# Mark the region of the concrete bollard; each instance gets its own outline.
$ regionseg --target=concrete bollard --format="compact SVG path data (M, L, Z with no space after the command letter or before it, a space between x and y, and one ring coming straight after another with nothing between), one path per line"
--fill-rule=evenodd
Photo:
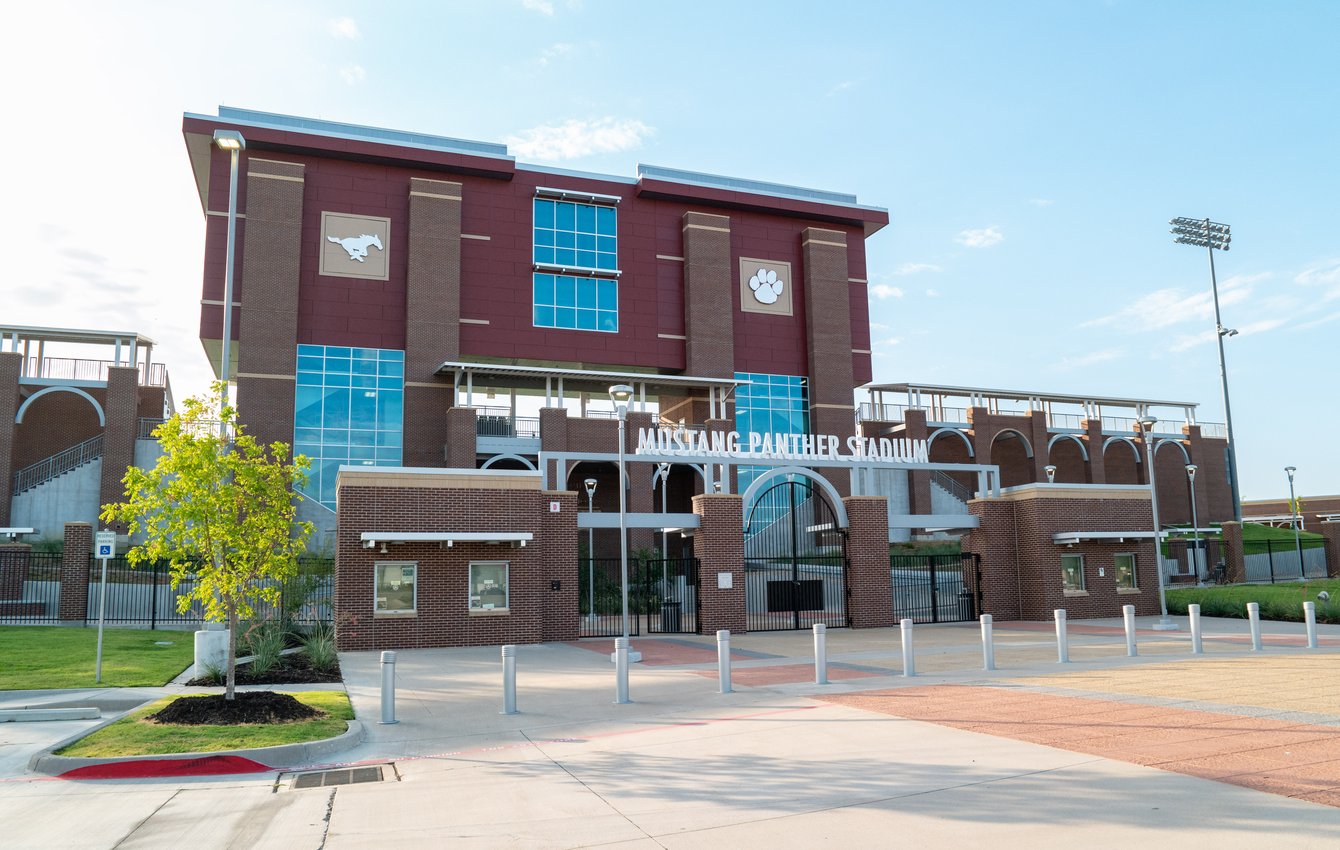
M1247 606L1251 637L1252 651L1262 651L1263 647L1262 645L1259 603L1253 602L1249 602Z
M1315 603L1311 601L1306 601L1303 606L1305 619L1307 639L1307 647L1310 649L1318 649L1318 644Z
M1138 652L1136 640L1135 609L1133 605L1124 605L1122 608L1126 642L1127 654L1128 657L1136 657Z
M1199 604L1191 603L1188 607L1193 654L1203 654L1201 623L1201 608Z
M913 620L909 618L903 618L900 623L903 663L903 677L912 677L916 675L915 670L913 635Z
M383 725L389 725L398 723L395 714L395 675L396 655L395 651L383 651L380 656L381 678L381 718L379 723Z
M982 614L980 618L982 641L984 670L990 671L996 669L995 662L993 632L993 616L989 614Z
M729 630L720 630L716 632L718 655L719 693L726 694L732 692L731 675L731 655L730 642L731 634Z
M1067 613L1066 609L1054 609L1054 615L1058 654L1058 663L1069 663L1067 623Z
M826 624L819 623L813 625L814 656L815 674L815 684L828 684L826 652Z
M518 714L516 703L516 645L504 645L500 648L503 666L503 708L501 715L513 715Z
M618 637L615 641L616 687L616 704L627 704L631 703L629 696L629 652L630 638Z

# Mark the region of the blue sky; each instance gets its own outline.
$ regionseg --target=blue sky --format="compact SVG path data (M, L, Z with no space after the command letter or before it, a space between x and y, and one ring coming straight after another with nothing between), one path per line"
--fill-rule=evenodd
M1233 250L1217 257L1225 325L1239 329L1227 352L1245 499L1276 497L1288 491L1283 466L1297 464L1300 493L1340 493L1340 456L1330 432L1340 413L1335 367L1340 358L1340 241L1336 237L1340 4L1209 2L732 3L502 0L489 3L24 4L11 18L1 69L10 82L4 227L11 240L1 322L137 329L159 340L179 397L202 390L208 373L197 339L203 222L180 134L181 112L211 112L221 104L508 143L521 160L630 176L642 162L849 192L891 211L892 225L869 241L876 379L1200 401L1202 421L1223 421L1205 251L1171 243L1166 221L1173 216L1207 216L1233 225Z

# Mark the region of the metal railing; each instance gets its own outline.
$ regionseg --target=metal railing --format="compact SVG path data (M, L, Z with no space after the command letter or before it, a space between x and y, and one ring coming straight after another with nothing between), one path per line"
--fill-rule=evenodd
M24 365L22 377L39 378L58 380L106 381L110 367L132 365L113 361L72 358L45 358L28 358ZM139 385L144 386L167 387L168 378L165 363L133 363L139 374Z
M868 402L861 402L858 407L858 421L876 421L899 422L904 421L904 414L907 409L920 409L909 405L899 404L876 404Z
M1082 414L1052 413L1048 415L1048 427L1059 428L1074 429L1076 430L1083 429L1087 417Z
M97 435L79 444L15 472L12 494L16 495L40 485L70 471L101 457L103 452L103 435Z
M538 417L515 417L505 414L481 413L476 417L476 436L534 439L539 439L540 421Z
M137 439L154 439L153 431L167 420L160 418L138 418Z
M1200 422L1201 437L1208 438L1227 439L1227 429L1225 423L1213 422Z
M952 496L965 504L976 497L973 490L963 485L944 472L934 469L931 474L931 481L942 488Z

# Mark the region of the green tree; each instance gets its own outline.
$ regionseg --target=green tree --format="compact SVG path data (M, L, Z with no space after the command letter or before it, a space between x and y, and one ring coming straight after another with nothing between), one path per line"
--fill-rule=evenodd
M124 478L126 502L103 505L101 516L105 523L124 522L132 535L143 535L143 542L126 553L131 565L162 560L170 561L172 587L176 589L190 573L197 579L176 601L182 614L199 601L208 621L228 623L226 699L234 699L238 621L255 617L257 604L279 605L281 584L297 575L297 559L312 528L309 523L295 521L295 489L306 484L309 460L300 455L288 463L289 447L280 441L264 447L237 425L235 408L220 405L221 384L216 383L210 398L193 398L155 431L163 452L152 471L131 467Z

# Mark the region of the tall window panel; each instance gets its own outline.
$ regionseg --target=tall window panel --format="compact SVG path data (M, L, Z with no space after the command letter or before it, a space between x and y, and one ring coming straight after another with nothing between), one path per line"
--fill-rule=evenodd
M762 373L737 373L735 379L750 382L740 385L736 391L736 429L746 440L749 433L772 434L809 434L808 403L808 379L803 376L778 375ZM741 493L766 468L743 466L738 468L738 487Z
M587 204L541 198L535 198L534 203L534 263L610 271L618 270L617 251L617 209L612 206Z
M335 506L337 473L340 465L399 466L402 462L404 351L315 345L299 345L294 418L294 451L313 460L306 494L333 510Z
M539 273L534 273L534 326L609 332L618 332L618 281L608 278L591 278Z

